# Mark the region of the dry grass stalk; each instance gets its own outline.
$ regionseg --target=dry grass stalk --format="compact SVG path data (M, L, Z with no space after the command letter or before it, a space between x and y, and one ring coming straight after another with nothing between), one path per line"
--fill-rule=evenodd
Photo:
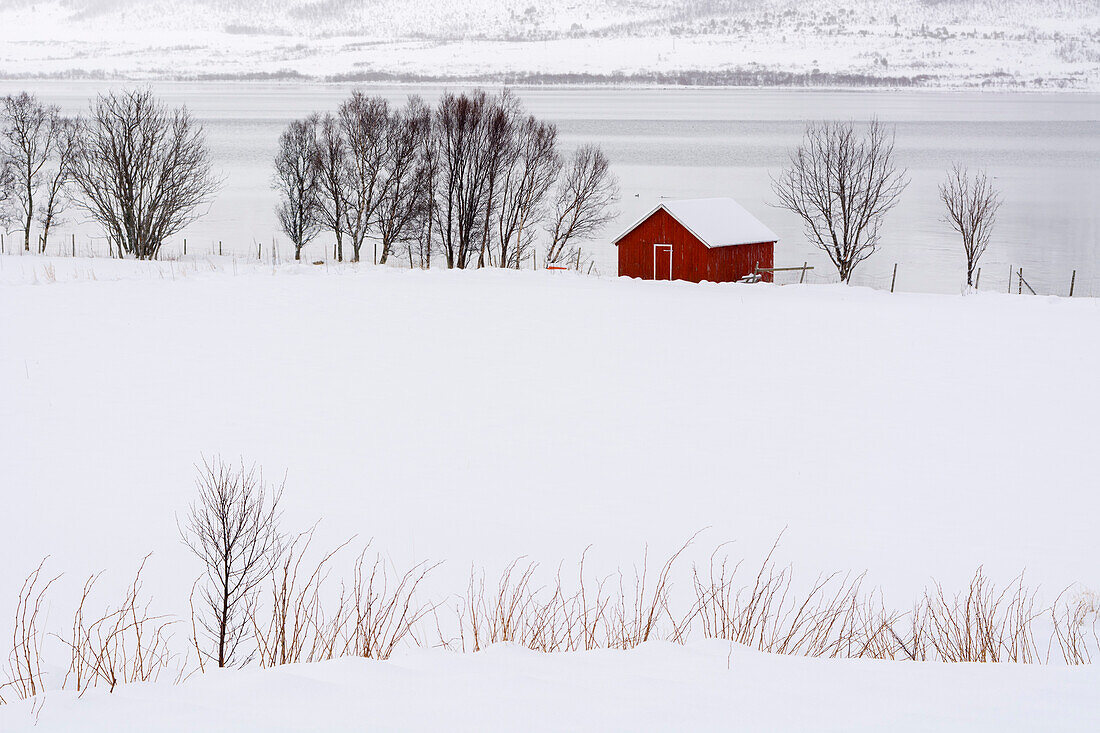
M472 571L466 592L455 609L457 636L450 638L440 631L440 644L445 648L463 651L478 651L494 643L512 642L537 651L550 652L632 647L649 639L664 638L680 641L688 630L694 612L677 620L668 609L672 567L690 543L690 539L665 562L655 576L650 575L647 550L640 570L635 571L633 592L628 598L624 585L624 575L619 571L617 585L610 585L607 578L591 580L585 574L586 548L578 563L577 588L571 592L563 591L562 568L559 564L552 585L538 586L534 580L539 565L533 563L522 564L523 558L516 559L503 570L494 590L487 592L484 572ZM663 621L668 621L669 632L663 636L660 627Z
M892 632L893 625L902 615L886 609L880 594L874 592L864 595L862 591L863 575L843 575L836 573L819 576L800 600L793 588L793 571L791 567L778 568L773 558L779 542L778 537L749 585L737 585L736 578L742 562L731 563L727 555L719 557L722 545L712 554L707 575L694 570L694 585L699 619L705 636L729 640L771 653L809 656L894 658L900 645Z
M100 574L91 575L85 583L72 626L72 639L61 639L70 648L70 665L64 684L67 688L70 676L78 692L104 684L112 693L118 684L155 681L177 656L169 648L169 628L176 622L165 616L152 615L149 610L151 601L142 599L142 573L150 555L145 555L121 604L106 609L98 616L86 620L85 609Z
M1053 625L1051 644L1057 643L1065 663L1070 665L1091 664L1095 655L1100 654L1100 635L1097 628L1100 621L1100 600L1093 594L1085 592L1063 601L1066 591L1062 591L1050 609Z
M425 577L440 565L421 562L400 575L379 554L367 569L366 547L355 562L352 585L348 593L342 593L337 608L331 619L350 612L340 654L383 660L388 658L399 644L407 638L416 640L414 633L418 623L435 609L433 605L416 600L416 590Z
M518 558L504 568L494 592L486 593L484 570L479 574L472 570L467 590L456 610L457 624L457 639L446 639L440 634L442 647L475 653L494 643L512 642L537 651L549 652L570 651L593 644L601 620L602 588L597 594L596 607L585 607L585 593L581 590L567 596L562 587L560 565L553 586L534 586L533 580L538 568L536 563L520 564L524 558ZM581 589L584 587L582 559Z
M60 575L46 580L41 574L48 556L25 579L18 594L12 634L12 649L9 656L5 682L0 685L0 704L4 704L6 690L17 699L26 699L46 691L46 680L41 668L41 649L43 637L40 622L43 615L46 596L50 588Z
M270 579L270 616L265 624L261 622L255 609L250 612L258 653L258 660L262 668L293 663L318 661L333 658L338 648L338 644L349 617L345 603L338 603L330 617L326 612L321 601L321 590L330 573L330 564L335 555L353 540L348 540L320 558L305 576L302 564L313 540L316 526L298 535L288 546Z
M1035 663L1040 660L1032 629L1033 620L1041 614L1035 608L1035 593L1024 585L1022 574L1000 591L984 576L983 569L979 566L965 593L948 598L939 583L934 583L931 589L926 591L921 611L923 632L927 639L927 645L939 660L950 662L1002 662Z
M662 638L679 643L683 642L694 618L698 613L698 608L694 607L682 618L676 619L670 610L669 597L671 586L671 573L676 561L691 545L698 533L695 534L668 558L651 581L648 571L648 546L644 552L641 569L635 568L634 586L629 609L626 604L626 594L623 588L623 574L619 573L619 592L617 605L613 606L610 615L607 647L612 648L628 649L655 638ZM662 618L669 622L668 632L661 636L659 626Z

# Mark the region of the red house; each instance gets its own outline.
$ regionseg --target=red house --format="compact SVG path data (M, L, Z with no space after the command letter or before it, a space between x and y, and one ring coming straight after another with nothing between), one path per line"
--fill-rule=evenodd
M731 282L753 273L756 267L773 268L774 246L778 239L772 231L731 198L711 198L664 202L614 240L618 250L618 275L653 280L671 280ZM771 272L761 274L763 280L771 282Z

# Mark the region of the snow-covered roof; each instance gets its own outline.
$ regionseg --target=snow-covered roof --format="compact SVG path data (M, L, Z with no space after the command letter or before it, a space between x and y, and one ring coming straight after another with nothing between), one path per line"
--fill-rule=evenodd
M766 242L775 242L779 239L771 230L730 197L693 199L663 202L613 240L615 244L649 218L658 210L663 209L709 248Z

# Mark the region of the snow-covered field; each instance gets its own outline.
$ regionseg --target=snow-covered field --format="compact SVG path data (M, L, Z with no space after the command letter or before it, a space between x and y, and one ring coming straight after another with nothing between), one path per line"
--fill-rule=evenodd
M74 2L0 1L0 69L8 77L38 76L149 79L259 77L433 80L462 79L720 84L861 84L879 81L953 87L1100 88L1100 13L1094 1L912 2L906 0L719 2L682 3L675 0L576 3L571 0L478 0L429 4L404 0L358 3L312 3L302 0L153 2L82 0Z
M633 650L546 655L503 645L472 656L422 650L387 662L348 659L262 671L212 673L177 687L154 685L122 688L113 695L93 691L80 700L70 693L47 694L37 718L27 702L0 710L0 725L6 731L188 733L198 730L231 733L402 731L637 733L644 731L767 731L782 733L854 731L1004 733L1012 731L1093 731L1100 723L1100 675L1095 667L1053 668L1001 665L928 665L852 660L820 660L766 655L711 640L682 647L654 641Z
M1076 592L1100 588L1094 421L1100 409L1100 350L1095 343L1100 301L984 294L968 297L885 293L856 288L651 283L538 272L414 272L366 266L261 265L224 258L154 263L0 256L0 493L3 516L0 613L6 620L23 577L47 554L50 573L65 572L52 597L47 630L63 631L84 576L105 569L105 588L120 588L147 552L146 587L160 612L183 614L197 568L177 539L176 519L192 497L193 465L205 453L258 462L269 476L286 477L286 528L303 530L320 517L323 541L367 536L400 566L422 559L443 562L425 593L461 592L472 564L494 573L520 554L551 569L594 545L588 561L600 573L633 566L646 546L661 559L705 527L673 583L724 540L736 541L731 554L757 560L786 527L778 558L809 579L824 571L865 571L891 607L908 608L932 578L960 590L978 565L1003 585L1023 569L1046 603L1071 583ZM1093 668L944 665L776 658L694 638L691 645L546 657L506 648L467 658L421 649L389 663L343 661L270 672L250 671L73 699L69 691L47 693L39 730L169 730L251 730L354 729L561 730L725 729L814 730L1095 730L1100 721ZM29 725L30 706L0 707L0 730Z

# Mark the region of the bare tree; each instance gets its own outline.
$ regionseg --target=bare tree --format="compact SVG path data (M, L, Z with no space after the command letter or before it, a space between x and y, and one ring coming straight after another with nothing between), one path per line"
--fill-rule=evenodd
M80 143L78 122L74 119L57 116L54 120L56 128L54 150L45 173L43 197L37 213L38 221L41 228L40 252L45 252L51 227L58 223L62 214L66 211L71 202L71 191L73 163Z
M431 112L419 97L412 97L404 108L391 118L384 166L387 179L375 216L377 235L381 244L380 264L386 263L396 243L413 239L423 221L422 211L426 204L429 176L421 158L424 142L430 130Z
M388 181L383 168L386 161L390 123L389 103L382 97L368 97L357 91L341 105L338 115L343 135L347 145L345 188L345 229L353 248L353 261L360 261L360 251L374 221L376 210L384 196Z
M35 202L38 191L43 181L43 172L53 152L58 128L59 107L43 104L37 97L24 92L18 95L4 97L3 143L5 156L9 159L15 182L13 190L19 220L24 236L24 251L30 251L31 231L36 211Z
M89 117L81 122L79 150L74 158L73 178L80 195L78 203L103 229L122 257L123 251L141 259L154 259L165 240L201 216L200 207L208 201L218 188L220 182L214 177L202 127L195 122L185 107L171 110L157 100L148 89L100 95L93 104Z
M796 214L803 220L805 233L812 243L827 254L844 282L849 282L855 267L875 252L880 241L880 228L885 215L894 207L908 183L904 170L894 164L894 131L873 119L862 137L851 122L828 122L810 125L800 146L790 154L790 167L772 182L781 207Z
M348 188L347 184L348 168L348 147L338 119L331 114L327 114L319 121L317 147L313 160L317 168L317 174L321 192L319 203L320 220L324 228L333 233L336 245L336 260L343 261L343 235L345 231Z
M438 162L438 171L435 177L434 204L434 225L441 251L446 259L448 268L464 268L472 262L472 255L479 250L484 226L488 225L487 214L489 191L489 177L486 172L492 156L488 148L487 126L493 101L483 90L476 90L469 94L445 94L440 100L433 119L433 144Z
M216 458L211 462L203 461L196 481L199 497L191 506L185 523L179 527L181 539L205 565L201 595L206 610L201 623L213 648L202 653L219 667L238 666L246 663L251 655L245 653L241 646L249 636L248 624L251 617L257 588L271 573L281 555L284 541L279 529L282 486L270 487L256 468L234 468Z
M557 130L554 125L540 122L532 115L515 126L514 138L503 181L497 220L498 266L518 269L529 253L537 226L545 215L544 203L562 168L562 160L556 149Z
M290 123L280 137L279 147L275 157L274 187L279 192L280 200L276 212L281 228L294 246L295 260L300 260L303 247L313 240L321 228L320 213L320 169L315 160L317 149L316 135L318 119L314 116L303 120L296 120Z
M416 235L405 240L410 269L417 265L422 269L430 269L433 246L433 228L435 221L437 200L436 195L436 186L439 175L439 157L432 130L432 122L429 118L428 128L421 142L419 160L420 192L421 202L417 209L416 222L410 226ZM414 265L414 252L417 258Z
M946 221L961 235L967 263L967 285L973 287L977 265L989 242L1001 200L984 170L972 175L968 169L956 163L939 189L940 196L947 209Z
M598 146L586 145L576 150L565 173L558 186L553 206L552 218L548 226L551 237L546 255L546 264L556 263L578 255L578 248L569 248L571 243L592 237L618 214L613 208L619 199L619 187L617 179L611 171L609 160Z
M11 222L12 216L11 202L14 196L15 179L10 158L0 149L0 226L6 227Z
M486 194L484 220L481 226L481 242L477 262L479 268L492 263L492 252L490 248L491 224L500 207L500 197L510 161L516 156L515 128L520 114L521 107L518 99L505 89L488 108L484 127L483 158L483 175L485 179Z

